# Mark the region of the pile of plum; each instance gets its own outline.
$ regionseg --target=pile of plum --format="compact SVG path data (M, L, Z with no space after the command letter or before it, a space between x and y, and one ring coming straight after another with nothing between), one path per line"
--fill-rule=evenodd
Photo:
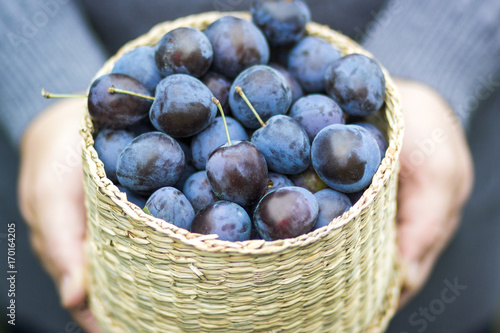
M310 18L309 8L300 0L260 0L251 4L252 22L232 16L221 17L202 31L189 27L182 27L166 33L156 46L139 47L119 58L111 73L99 77L92 83L88 97L88 108L96 128L95 148L104 164L107 176L124 191L129 199L154 216L196 233L217 234L220 240L241 241L252 239L274 240L295 237L326 225L349 209L369 185L387 149L387 142L379 130L362 119L383 107L386 79L375 60L359 54L343 56L329 43L321 38L305 35L305 27Z

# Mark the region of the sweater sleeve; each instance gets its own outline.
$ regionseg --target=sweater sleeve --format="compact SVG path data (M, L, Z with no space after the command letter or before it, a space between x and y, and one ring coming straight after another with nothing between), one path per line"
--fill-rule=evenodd
M55 92L70 93L86 89L95 73L105 60L103 49L93 35L75 2L66 0L22 0L18 1L0 1L0 76L0 127L14 146L18 145L26 127L35 116L52 102L41 97L40 93L42 88Z
M467 128L471 114L478 108L480 102L489 98L500 85L499 75L500 71L500 2L496 0L420 0L416 1L404 0L391 0L375 19L368 25L363 44L393 75L422 82L434 88L445 98Z

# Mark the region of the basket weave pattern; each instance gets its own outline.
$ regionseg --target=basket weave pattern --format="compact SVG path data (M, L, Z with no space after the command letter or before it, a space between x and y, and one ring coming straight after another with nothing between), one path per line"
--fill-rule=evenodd
M93 147L93 126L88 113L82 122L83 150L83 164L88 224L86 251L89 264L88 278L90 305L104 332L383 332L395 310L400 288L400 275L396 263L395 221L398 162L403 133L401 110L392 81L385 71L387 88L385 109L373 120L387 132L389 148L372 184L357 204L342 216L325 227L300 237L270 242L259 240L240 242L218 241L213 235L203 236L193 234L144 213L136 206L126 201L126 197L105 176L103 165ZM110 72L117 58L140 45L153 45L167 32L182 25L202 29L223 15L219 13L205 13L158 25L147 34L127 44L103 66L97 76ZM323 26L310 22L307 34L321 36L337 47L342 54L357 53L369 54L349 39ZM246 13L230 13L247 19Z

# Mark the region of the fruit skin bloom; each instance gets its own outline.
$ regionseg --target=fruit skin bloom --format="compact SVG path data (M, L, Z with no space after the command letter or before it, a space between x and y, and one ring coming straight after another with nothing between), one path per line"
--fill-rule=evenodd
M213 69L217 72L233 80L240 72L249 67L258 64L266 64L269 62L270 52L268 44L262 32L252 23L236 17L226 16L216 21L207 27L205 33L212 44L214 52L213 65Z
M268 180L268 170L265 158L255 145L247 141L234 142L231 146L226 144L218 148L211 154L207 164L207 177L214 193L221 199L237 203L242 206L250 206L256 203L262 196L267 188Z
M149 195L161 187L170 186L174 185L180 178L185 167L185 156L179 144L172 138L164 133L156 132L150 132L141 135L128 144L123 150L118 158L117 167L117 177L121 185L139 194L145 195Z
M264 32L270 45L274 47L293 45L303 37L305 33L305 27L312 17L308 6L302 0L284 1L272 1L258 0L253 2L250 8L253 22Z
M313 167L321 179L330 187L335 190L345 193L352 193L357 192L369 185L380 164L381 159L380 150L376 142L367 130L359 126L353 125L347 125L335 124L328 126L319 132L313 142L311 150L311 156Z
M255 210L254 217L254 222L260 235L266 240L273 240L297 237L310 231L313 227L318 216L319 210L318 202L313 194L306 189L294 186L289 187L284 187L270 192L263 197L258 204Z
M216 115L217 111L217 107L211 102L212 94L208 88L199 80L191 76L183 74L173 74L160 81L156 89L155 100L150 110L150 119L155 128L175 138L185 138L196 134L202 131L212 122Z
M234 203L226 201L218 201L209 205L200 211L194 218L192 226L192 232L204 234L217 234L219 240L234 241L244 241L250 239L251 230L252 223L250 218L246 211L240 206Z

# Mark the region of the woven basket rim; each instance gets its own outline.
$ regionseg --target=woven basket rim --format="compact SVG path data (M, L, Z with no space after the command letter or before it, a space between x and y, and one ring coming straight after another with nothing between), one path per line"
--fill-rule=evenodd
M347 212L332 221L326 226L297 237L272 241L254 240L235 242L226 241L217 239L217 235L202 235L193 233L147 214L140 208L126 199L126 194L120 191L105 175L103 164L93 146L94 142L93 135L94 128L87 109L82 121L81 134L83 139L82 146L83 154L87 151L96 167L96 174L92 175L99 187L106 187L114 195L110 199L119 206L130 219L141 222L148 227L202 251L213 252L230 252L250 254L276 253L288 248L301 247L321 239L334 230L345 227L367 208L393 173L399 169L399 158L403 137L403 122L402 111L397 90L387 70L381 65L386 81L386 89L384 111L389 119L389 111L385 105L389 103L394 106L391 115L395 122L389 126L388 141L389 146L379 168L374 176L371 184L361 197ZM185 26L190 23L206 20L213 21L224 16L234 16L249 20L250 16L248 12L205 12L157 24L146 34L125 44L115 55L109 58L93 79L110 72L115 61L124 54L140 46L153 45L167 32L177 27ZM339 45L333 44L343 55L354 53L360 53L374 59L372 54L362 48L355 42L348 37L328 27L311 21L306 28L308 35L314 35L327 39L330 35L337 40L341 40L348 52L339 48Z

